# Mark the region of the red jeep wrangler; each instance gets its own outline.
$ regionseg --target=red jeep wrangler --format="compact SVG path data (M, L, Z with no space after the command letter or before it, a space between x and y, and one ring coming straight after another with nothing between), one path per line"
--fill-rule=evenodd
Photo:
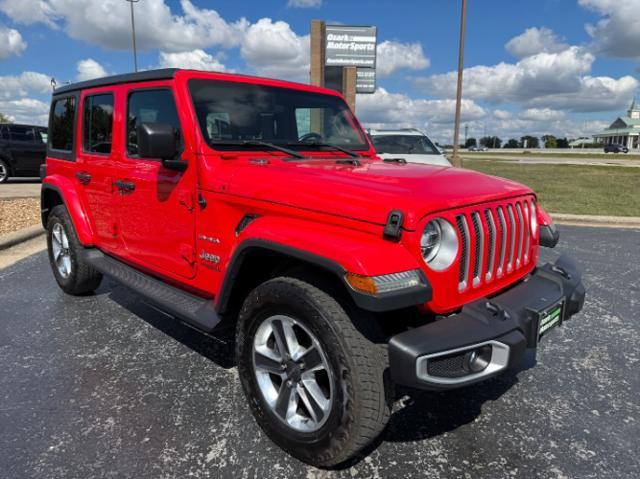
M51 102L47 163L42 172L42 221L47 230L49 256L55 280L67 294L82 295L96 290L103 274L115 278L179 320L207 332L232 323L236 329L236 357L242 384L254 417L270 438L295 457L317 466L332 466L348 460L375 439L387 424L394 398L393 384L438 391L463 386L494 376L520 361L525 349L535 347L544 334L582 309L585 293L578 267L564 256L555 263L537 267L539 246L555 246L559 235L529 188L513 182L461 169L407 163L400 159L380 160L343 98L334 91L300 84L238 75L167 69L110 77L57 88Z

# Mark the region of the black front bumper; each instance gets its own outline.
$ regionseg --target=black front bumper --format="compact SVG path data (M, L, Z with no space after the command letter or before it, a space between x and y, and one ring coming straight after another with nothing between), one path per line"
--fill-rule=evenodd
M538 268L526 279L512 288L496 296L479 300L464 306L461 312L438 321L395 335L389 342L389 363L392 376L396 383L416 388L438 390L456 388L486 379L520 362L526 348L536 347L539 340L540 317L547 311L561 304L560 323L580 311L584 303L585 293L580 270L574 261L562 255L554 264L547 264ZM483 372L471 372L464 364L470 352L483 346L492 348L491 363ZM436 375L429 371L432 366L439 371ZM435 366L437 357L441 359L437 368Z

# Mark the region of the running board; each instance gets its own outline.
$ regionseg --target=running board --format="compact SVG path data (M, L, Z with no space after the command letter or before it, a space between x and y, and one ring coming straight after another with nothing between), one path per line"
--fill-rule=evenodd
M93 267L105 275L112 278L135 291L155 306L205 332L211 332L220 320L215 308L213 300L203 299L169 285L122 262L107 255L96 249L85 249L85 259Z

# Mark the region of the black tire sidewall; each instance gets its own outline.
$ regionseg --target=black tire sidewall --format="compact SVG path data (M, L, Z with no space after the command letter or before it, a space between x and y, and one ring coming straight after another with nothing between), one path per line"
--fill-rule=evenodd
M247 398L256 420L270 438L286 451L308 463L321 464L326 461L326 452L335 449L336 444L348 431L352 419L349 409L354 406L347 398L352 398L354 386L348 373L353 367L349 362L349 358L339 337L331 327L331 323L309 298L300 302L294 302L285 297L275 298L262 296L262 301L252 309L251 315L242 319L239 325L242 331L237 343L239 375ZM282 422L271 410L264 400L257 383L253 366L253 343L256 331L264 319L277 314L289 316L304 324L319 342L329 363L333 395L332 409L327 420L319 430L311 433L297 432Z

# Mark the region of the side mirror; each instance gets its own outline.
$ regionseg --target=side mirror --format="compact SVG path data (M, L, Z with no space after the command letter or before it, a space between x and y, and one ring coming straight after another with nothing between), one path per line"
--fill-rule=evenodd
M161 158L164 168L180 171L186 171L188 163L179 159L180 151L180 147L178 135L176 130L172 125L161 123L142 123L136 127L138 143L138 153L141 158Z

